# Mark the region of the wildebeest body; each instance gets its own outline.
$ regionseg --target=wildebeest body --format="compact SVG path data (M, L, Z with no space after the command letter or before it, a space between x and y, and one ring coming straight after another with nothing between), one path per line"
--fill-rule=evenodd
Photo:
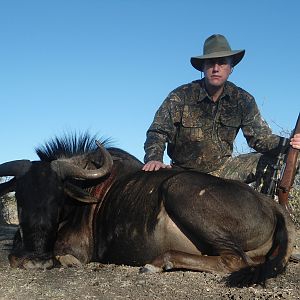
M256 192L242 184L243 193L233 190L240 183L221 180L211 176L193 171L183 171L163 170L156 173L139 172L117 183L105 199L100 215L97 219L96 234L98 238L99 259L121 263L139 265L147 263L163 252L170 250L184 251L196 254L216 255L222 251L232 251L231 247L237 247L238 251L250 251L267 242L272 236L274 232L274 202L263 196L265 203L258 202ZM162 233L167 227L167 233ZM260 234L260 227L264 235ZM262 222L264 225L262 230L261 226Z
M10 182L0 186L0 194L15 189L20 223L20 229L16 236L13 250L9 257L11 266L25 268L50 268L57 262L65 266L79 265L93 260L108 263L135 265L145 265L141 270L146 273L179 268L220 273L235 272L230 278L230 283L240 285L264 282L265 279L275 276L283 270L292 251L294 235L294 228L288 213L274 201L256 192L245 184L235 181L222 179L195 171L174 168L151 172L141 172L142 163L128 153L115 148L108 149L109 153L103 149L86 149L80 153L58 153L66 142L58 140L56 145L47 145L47 151L40 151L43 161L36 162L20 161L0 165L0 176L16 176ZM85 146L86 141L75 141Z

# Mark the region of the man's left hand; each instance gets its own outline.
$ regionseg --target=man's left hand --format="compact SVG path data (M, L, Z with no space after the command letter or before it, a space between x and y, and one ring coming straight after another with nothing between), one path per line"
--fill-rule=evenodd
M298 149L300 149L300 134L297 134L292 137L294 138L291 138L290 144L293 148Z

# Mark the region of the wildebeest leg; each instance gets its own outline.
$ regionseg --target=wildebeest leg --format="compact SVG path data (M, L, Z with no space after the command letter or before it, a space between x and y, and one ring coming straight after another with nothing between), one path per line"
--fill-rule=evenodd
M68 228L62 231L55 245L54 253L56 258L62 266L69 267L78 267L90 261L92 255L91 250L92 246L90 241L91 239L91 233L87 230L72 231L72 230Z
M92 254L93 245L91 241L91 233L87 230L82 230L74 232L70 230L65 232L64 232L63 236L60 237L56 243L55 248L55 257L59 262L62 266L69 267L78 267L83 264L87 263L91 260Z
M93 214L95 205L90 205L83 209L73 212L75 214L77 213L76 217L73 218L68 222L62 225L58 233L58 237L56 242L54 251L55 257L59 262L63 266L69 267L80 266L83 264L90 262L93 254L93 247L92 228ZM73 223L73 220L77 220L76 224Z
M241 258L237 256L232 255L210 256L195 255L178 251L168 251L156 258L155 260L141 268L140 271L142 273L153 272L151 273L161 272L165 270L178 269L184 269L197 271L201 271L213 273L226 273L235 271L249 265L254 265L259 262L253 262L249 257L247 263Z
M200 173L193 177L183 173L166 181L161 188L161 194L166 212L177 226L196 247L201 252L197 256L184 253L168 252L155 260L152 265L159 268L168 269L170 265L176 268L186 268L186 269L220 273L231 272L250 266L258 264L245 253L244 249L256 249L267 243L274 233L274 225L272 209L265 206L263 210L261 208L262 204L252 190L245 185L237 186L242 189L242 193L237 193L235 187L239 183L218 181L211 177L205 177ZM265 249L264 253L258 253L254 256L264 256L270 249ZM170 249L176 249L175 243ZM194 252L185 251L189 254ZM263 222L264 226L259 226Z

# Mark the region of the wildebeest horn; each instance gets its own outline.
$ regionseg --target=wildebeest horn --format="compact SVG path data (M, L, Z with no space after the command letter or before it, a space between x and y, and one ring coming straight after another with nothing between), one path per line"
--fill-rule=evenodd
M8 176L12 176L16 177L24 175L30 168L31 166L31 161L29 160L14 160L16 161L12 161L4 163L0 165L0 177Z
M96 169L86 169L77 162L85 163L86 166L89 162L94 163L92 156L88 153L80 156L62 160L59 159L51 162L51 167L63 178L93 179L100 178L108 174L112 168L113 162L112 158L108 151L99 143L97 143L101 152L102 156L103 163L101 167ZM89 161L89 157L91 157L91 161Z

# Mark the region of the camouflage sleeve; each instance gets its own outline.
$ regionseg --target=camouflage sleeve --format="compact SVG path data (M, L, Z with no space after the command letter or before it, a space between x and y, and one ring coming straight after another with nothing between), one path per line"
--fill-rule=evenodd
M179 109L178 104L180 100L176 94L170 93L155 114L154 119L146 134L146 140L144 144L144 148L145 152L144 161L146 163L152 160L163 161L163 156L166 145L166 143L172 143L176 132L176 128L175 124L179 121Z
M244 109L242 124L242 130L245 137L249 146L258 152L263 153L269 152L267 153L274 155L278 154L281 149L280 144L281 137L272 133L271 129L263 118L262 118L256 103L253 97L246 101L247 105Z

